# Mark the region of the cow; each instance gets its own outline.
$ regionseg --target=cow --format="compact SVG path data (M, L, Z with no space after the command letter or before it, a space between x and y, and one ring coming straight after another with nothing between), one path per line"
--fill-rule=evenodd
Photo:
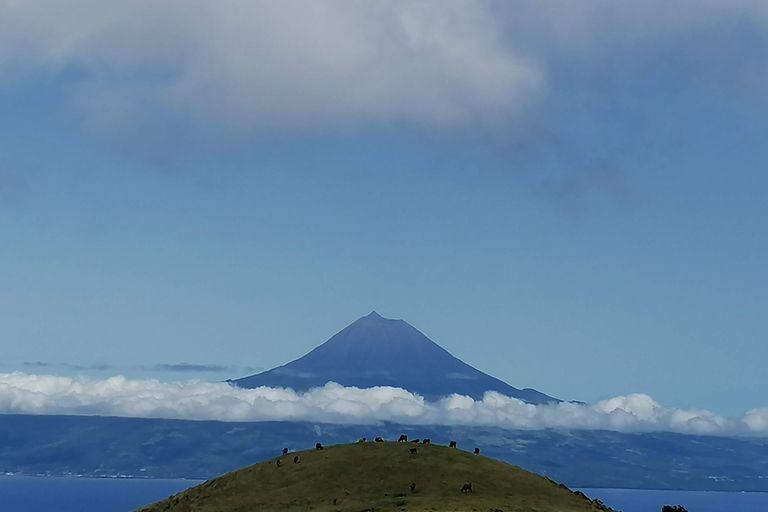
M398 437L398 442L407 442L408 440L407 435L405 434L401 434L399 438Z
M294 460L294 463L298 463L299 461L299 457L300 456L296 455L293 460Z
M428 438L424 439L423 438L422 444L430 444L430 439Z
M278 468L281 467L282 464L280 459L277 459L276 461L276 465Z
M464 493L465 492L472 492L472 484L470 483L465 483L462 487L460 491L460 492Z
M366 437L363 437L358 440L358 443L365 443L366 441Z
M375 442L384 442L383 438L379 437L376 437L375 440Z
M409 484L409 488L412 493L415 491L416 486L415 482L413 482Z
M450 441L449 443L449 447L452 448L457 448L457 442L455 441Z
M316 443L315 449L318 450L322 450L323 448L322 444L318 442L319 443Z
M416 454L417 452L417 448L410 448L410 453L412 454Z
M284 449L283 447L282 453L283 455L287 455L289 450L288 449L286 446Z
M476 454L480 454L480 449L477 447L475 448L473 453Z
M411 443L419 443L420 441L420 439L416 438L418 439L411 440Z

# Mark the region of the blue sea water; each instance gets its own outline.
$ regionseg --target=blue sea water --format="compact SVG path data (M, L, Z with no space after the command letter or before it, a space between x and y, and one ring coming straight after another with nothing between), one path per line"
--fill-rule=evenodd
M0 512L127 512L159 500L199 483L193 480L58 478L7 476L0 476ZM663 505L682 505L690 512L768 512L768 493L751 493L602 489L580 489L588 496L599 499L613 508L625 512L660 512Z
M768 512L768 493L742 492L687 491L645 490L620 489L579 489L592 499L599 499L612 508L625 512L660 512L663 505L681 505L690 512Z
M15 476L0 476L0 512L128 512L159 500L200 483L195 480L182 480L98 478L31 477Z

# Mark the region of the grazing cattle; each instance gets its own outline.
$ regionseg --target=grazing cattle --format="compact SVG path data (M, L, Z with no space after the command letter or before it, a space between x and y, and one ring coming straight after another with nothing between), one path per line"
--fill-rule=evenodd
M461 491L462 493L467 492L472 492L472 484L470 483L466 483L462 486Z
M334 498L332 502L333 502L333 505L337 505L338 499L336 498Z
M294 460L294 463L298 463L299 461L299 457L300 456L296 455L293 460Z
M276 465L277 467L281 467L282 464L280 459L277 459L276 461Z
M430 444L430 440L431 439L427 438L422 441L423 444Z
M318 450L322 450L323 448L322 444L318 442L319 443L316 443L315 449Z
M417 439L412 440L411 443L419 443L420 441L421 440L417 438Z
M410 491L413 492L415 491L416 485L415 483L410 483L409 486Z
M408 440L407 435L403 434L402 433L398 439L398 442L407 442Z
M375 442L384 442L383 438L379 437L376 437L375 440Z
M287 455L289 450L288 449L286 446L284 449L283 447L282 453L283 455Z
M417 448L410 448L410 453L412 454L416 454L417 452Z
M473 453L476 454L480 454L480 449L477 447L475 448Z
M366 438L365 437L358 439L358 443L364 443L366 442Z
M449 447L452 448L457 448L457 442L455 441L450 441L449 443Z

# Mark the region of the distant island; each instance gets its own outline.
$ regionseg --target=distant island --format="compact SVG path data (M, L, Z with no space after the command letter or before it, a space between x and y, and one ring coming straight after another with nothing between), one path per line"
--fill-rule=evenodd
M357 443L324 447L318 443L315 449L281 454L279 445L274 447L277 457L216 478L141 509L137 512L191 511L202 512L252 511L277 511L360 512L416 510L431 511L488 511L551 510L561 512L608 512L613 511L598 500L592 500L580 492L572 492L566 486L511 465L469 451L421 442L379 442L361 441Z
M349 443L374 432L388 440L400 433L429 437L441 445L456 439L461 446L479 446L482 453L573 487L598 487L689 490L768 491L768 480L765 476L768 438L735 438L660 432L626 433L603 430L555 429L529 430L493 427L449 425L402 425L385 421L375 424L338 424L301 420L228 422L126 417L10 414L0 415L0 431L10 433L0 437L0 473L48 476L64 476L207 479L273 457L276 445L300 451L320 443L334 445ZM452 393L481 398L488 389L535 404L560 401L533 389L518 389L459 360L403 320L386 319L374 312L357 320L301 358L277 368L230 382L241 387L290 387L300 392L331 380L350 387L398 386L433 400Z

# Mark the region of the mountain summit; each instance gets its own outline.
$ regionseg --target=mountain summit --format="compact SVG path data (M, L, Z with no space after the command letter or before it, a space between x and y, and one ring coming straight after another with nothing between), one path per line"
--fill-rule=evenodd
M540 404L560 401L533 389L517 389L472 367L455 357L403 320L385 319L375 312L359 319L304 356L285 365L257 374L232 381L236 385L246 388L254 388L262 386L291 388L297 391L303 391L322 386L331 381L347 386L366 388L378 386L390 386L403 388L432 400L455 393L481 399L486 391L494 391L535 404Z

